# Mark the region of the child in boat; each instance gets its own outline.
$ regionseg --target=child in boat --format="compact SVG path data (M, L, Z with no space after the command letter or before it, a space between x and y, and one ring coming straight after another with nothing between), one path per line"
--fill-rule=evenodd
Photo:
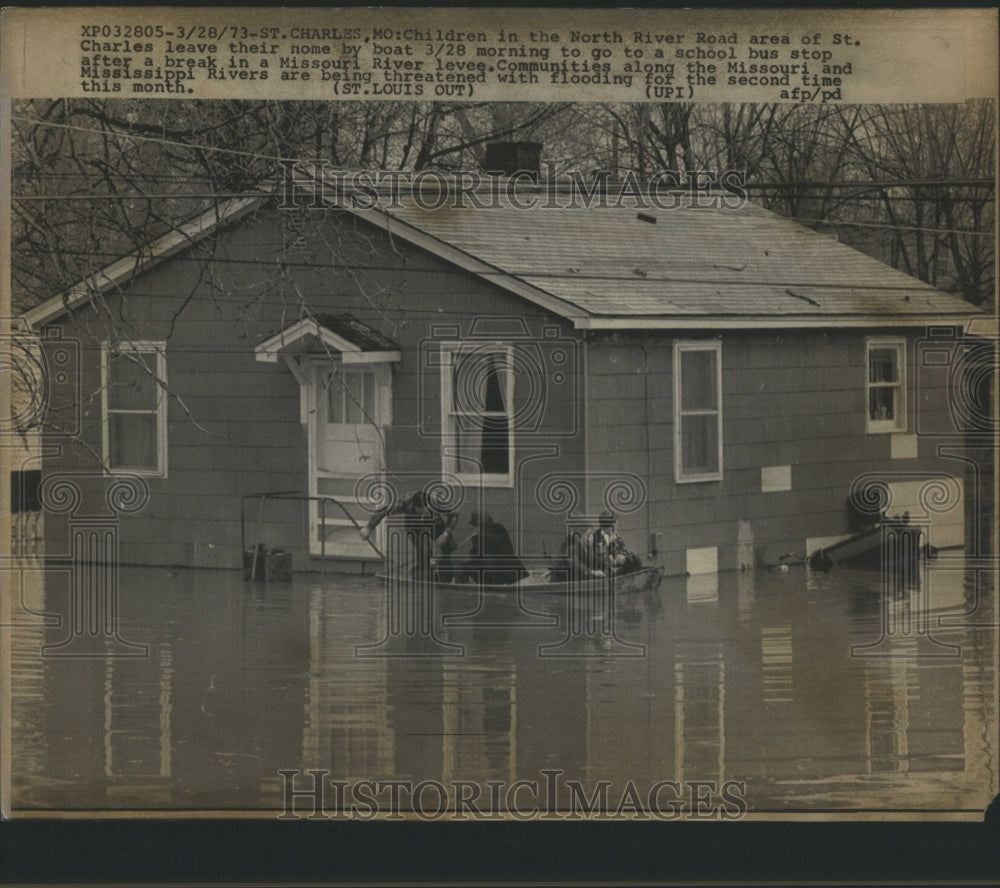
M455 571L456 582L481 582L488 585L511 585L529 574L516 554L507 529L501 524L493 520L489 514L476 511L472 512L469 525L479 528L479 532L472 540L470 557L465 561L461 569Z
M616 576L635 572L642 568L641 558L630 552L616 529L616 516L609 510L605 510L599 517L598 527L580 537L574 537L570 542L568 549L577 569L581 571L583 576L594 577Z

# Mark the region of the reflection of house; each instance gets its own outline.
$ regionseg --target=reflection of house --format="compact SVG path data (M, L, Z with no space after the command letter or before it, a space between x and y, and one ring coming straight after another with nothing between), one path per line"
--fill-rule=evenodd
M239 566L241 495L281 489L337 498L357 517L361 478L382 474L405 490L415 474L463 484L512 530L522 550L533 555L559 546L563 503L540 509L552 474L593 481L578 510L599 513L609 482L634 476L643 482L634 508L619 501L620 528L631 547L674 573L733 568L751 543L759 561L806 550L847 533L846 499L860 473L963 473L961 465L938 456L932 440L916 435L925 414L948 421L948 380L926 385L914 356L928 326L962 328L976 309L829 239L754 206L719 203L640 213L628 208L475 207L468 201L424 210L410 197L375 208L305 209L301 208L279 210L270 202L231 201L152 245L147 256L119 261L76 290L27 312L27 323L82 342L82 430L77 443L46 463L46 472L105 464L147 476L153 497L139 519L121 523L122 557L130 562ZM252 514L253 532L272 545L293 547L299 565L320 552L356 561L370 556L343 512L285 502ZM951 511L949 543L960 540L961 507Z
M169 644L159 644L150 649L148 658L130 660L109 658L104 661L104 774L108 797L149 803L153 800L169 803L171 799L173 736L173 662Z
M369 779L461 781L483 785L486 780L499 780L510 786L521 777L536 775L544 768L558 766L576 777L585 772L584 670L553 670L550 662L538 659L538 635L493 627L483 632L471 626L451 631L450 640L468 643L468 657L382 656L376 645L364 651L385 630L385 602L372 607L369 590L356 601L333 600L318 589L311 595L309 687L305 702L302 768L327 768L334 779L352 782ZM484 789L482 805L490 796Z
M517 756L518 680L516 664L512 662L482 667L466 665L461 669L445 669L443 690L444 694L443 717L444 775L445 780L505 780L510 786L518 777L518 761Z
M125 651L99 640L97 656L60 655L59 646L66 640L67 626L50 618L66 611L68 571L46 573L44 593L24 597L35 613L18 612L12 632L15 790L19 807L92 808L139 807L226 808L281 804L279 769L300 764L303 746L302 715L309 661L305 645L307 619L304 595L270 587L266 598L252 599L234 576L216 572L197 572L178 582L173 573L122 570L122 583L142 616L137 622L125 620L120 628L127 638L148 648Z
M355 657L355 647L366 637L371 619L367 606L345 606L341 602L332 610L322 588L309 591L309 676L303 723L302 763L305 768L328 768L337 779L353 781L394 774L394 735L390 728L385 700L387 672L393 662L386 658ZM377 622L384 624L384 605L382 601Z

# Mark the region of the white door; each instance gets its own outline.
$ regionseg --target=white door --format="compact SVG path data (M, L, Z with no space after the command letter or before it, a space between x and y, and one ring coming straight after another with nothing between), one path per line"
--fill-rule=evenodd
M387 366L374 364L336 365L327 364L314 367L312 425L310 453L311 494L326 499L311 502L311 547L313 554L344 558L377 558L374 548L360 538L355 522L363 526L370 515L358 505L357 484L365 476L383 473L385 466L383 427L387 424L391 374ZM372 540L379 546L380 535Z

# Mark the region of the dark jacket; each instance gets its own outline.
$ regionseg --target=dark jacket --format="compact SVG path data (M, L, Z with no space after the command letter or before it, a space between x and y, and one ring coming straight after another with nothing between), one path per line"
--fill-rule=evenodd
M478 536L472 540L471 556L465 563L461 575L462 581L480 582L490 585L507 585L515 583L529 573L516 554L508 532L504 526L485 517Z

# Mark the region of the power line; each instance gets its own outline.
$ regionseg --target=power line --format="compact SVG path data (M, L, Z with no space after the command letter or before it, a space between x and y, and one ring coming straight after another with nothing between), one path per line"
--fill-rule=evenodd
M842 225L856 227L870 227L916 231L938 234L956 234L977 237L994 237L994 232L963 229L951 229L901 225L892 223L858 222L791 216L779 215L796 222L832 225ZM151 196L137 196L132 197L110 196L93 197L87 196L62 196L14 197L13 200L88 200L111 199L117 200L132 199L136 200ZM267 197L271 195L249 192L247 193L229 193L222 195L197 195L197 197L244 198ZM188 195L172 195L168 197L185 197ZM91 255L110 255L95 253Z
M855 181L851 180L760 183L747 183L741 186L744 190L778 190L794 188L816 189L843 188L934 187L966 187L995 186L995 180L991 178L962 178L960 179L910 179Z
M179 200L213 200L258 198L263 199L275 197L273 192L249 191L251 192L175 192L163 194L151 194L147 192L104 194L54 194L12 195L11 200L19 202L46 201L81 201L85 202L104 201ZM890 197L890 200L923 203L934 199L903 196L898 198ZM964 233L975 235L992 236L992 233L941 229L946 233ZM790 216L797 221L817 221L812 219ZM866 200L880 201L882 197L871 197ZM935 231L928 228L912 228L916 230ZM720 196L724 194L734 194L734 192L720 192ZM808 199L816 199L805 195L800 195ZM340 209L331 204L330 209ZM712 192L698 192L702 194L712 194ZM465 209L464 205L454 209ZM879 224L877 223L856 223L860 224ZM691 193L682 190L681 194ZM621 207L628 210L632 207ZM887 225L885 227L901 227Z
M273 192L219 192L197 193L180 192L161 194L151 194L147 192L136 192L132 193L100 194L89 195L85 194L48 194L26 195L12 195L11 199L15 201L63 201L72 200L89 201L108 200L112 201L133 200L219 199L244 198L263 198L274 197Z
M122 138L159 144L199 151L222 153L231 155L278 162L286 161L297 162L295 158L288 158L275 155L268 155L257 152L249 152L236 149L211 146L131 133L124 131L104 131L76 125L50 122L15 114L11 116L11 120L52 128L71 130L85 133L102 138Z
M867 227L893 229L924 232L935 234L955 234L978 237L995 237L994 232L988 232L959 229L952 229L932 228L885 223L858 222L824 219L796 217L785 217L798 222L820 224L832 226L843 225L853 227Z
M593 281L634 284L643 282L651 283L758 286L769 287L806 287L816 289L840 289L911 292L922 292L923 288L915 286L827 283L819 283L800 280L791 281L700 277L642 277L635 275L607 275L570 272L548 272L540 270L501 270L476 271L477 276L491 278L516 278L520 280L539 278L550 280ZM175 255L163 260L170 262L181 261L200 264L285 268L298 268L329 273L362 271L398 273L402 283L408 275L419 274L447 275L463 277L469 273L461 269L427 267L313 262L294 260L243 259ZM29 253L48 252L57 255L70 255L82 257L103 256L122 258L120 253L91 251L46 251L31 249ZM134 293L140 295L161 297L165 294ZM149 269L141 269L141 274Z
M346 176L359 172L373 172L369 170L339 170L326 168L327 160L323 158L294 158L186 142L157 137L134 134L127 131L108 131L68 124L50 122L15 114L10 119L40 126L78 131L104 138L124 138L184 148L189 150L222 153L262 160L319 165L324 175L335 176L339 172ZM912 187L964 187L993 186L996 180L987 178L964 178L952 180L932 179L911 179L856 181L822 181L808 180L800 182L766 183L749 183L740 186L746 190L763 190L797 188ZM550 186L546 182L535 187L543 190ZM614 185L617 181L609 180L608 184ZM392 172L410 172L402 170L393 170ZM565 187L571 187L568 181ZM703 171L690 171L696 173Z
M863 188L867 189L901 187L945 188L956 187L995 187L995 180L984 178L914 180L910 179L883 180L800 181L745 182L739 187L748 191L762 191L795 189L808 190L823 190L833 188ZM145 181L188 183L203 183L215 181L221 177L208 173L168 174L142 171L133 177ZM87 182L92 180L79 173L60 173L39 171L19 178L32 181L49 180ZM382 168L378 169L360 169L354 170L333 170L333 175L342 174L346 179L363 173L368 175L384 173L417 175L420 170ZM538 185L519 184L519 188L548 189L567 189L580 187L567 180L544 180ZM663 189L674 187L648 178L636 181L638 185L657 185ZM299 158L296 163L319 165L322 171L324 163L323 159ZM603 184L612 186L624 184L623 179L606 179ZM94 181L106 181L109 177L94 177ZM435 170L445 176L450 175L443 171ZM567 168L566 173L579 172ZM192 150L199 147L191 145ZM593 181L601 182L595 177Z

